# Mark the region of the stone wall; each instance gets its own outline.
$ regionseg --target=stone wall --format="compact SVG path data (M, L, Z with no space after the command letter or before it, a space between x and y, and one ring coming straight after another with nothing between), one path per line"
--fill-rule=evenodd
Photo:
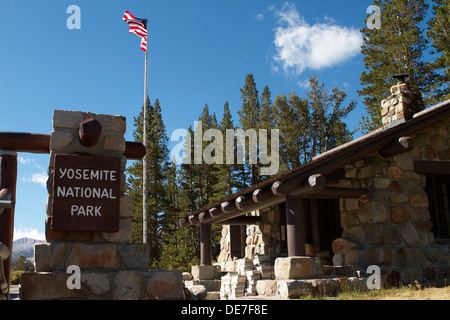
M132 232L131 221L133 210L131 198L125 194L125 178L126 159L123 155L126 144L124 137L126 122L125 117L110 115L100 115L75 111L67 111L55 110L53 118L53 130L50 143L50 151L49 178L47 184L49 195L47 205L46 238L48 243L35 245L34 260L35 272L22 274L20 295L22 300L49 299L115 299L126 300L149 299L182 299L182 276L180 271L148 271L149 249L146 244L129 244ZM121 157L119 228L119 232L56 232L51 229L51 197L55 154L76 154L115 157ZM80 123L87 118L93 118L101 124L102 130L98 142L90 148L80 144L79 135ZM72 273L68 272L68 266L79 266L81 273L81 287L77 289L68 289L67 282Z
M429 127L411 136L415 142L414 148L409 152L385 159L374 153L361 160L345 166L345 179L339 183L345 186L369 188L371 192L369 201L361 201L354 199L340 200L341 214L342 238L333 241L333 265L351 264L363 269L370 265L377 265L386 271L400 270L401 282L430 281L450 277L450 261L449 248L445 245L436 243L431 230L433 225L430 217L428 197L425 191L426 175L414 172L414 160L450 160L450 119L445 121Z

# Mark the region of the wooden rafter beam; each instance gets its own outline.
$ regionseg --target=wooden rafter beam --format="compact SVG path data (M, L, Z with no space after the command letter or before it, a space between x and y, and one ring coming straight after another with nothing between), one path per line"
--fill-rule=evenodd
M310 194L305 196L305 198L326 199L344 199L359 198L367 195L370 193L369 189L363 188L352 188L332 187L325 187L322 191L315 193Z
M222 225L250 225L255 224L261 221L261 217L259 216L240 216L235 218L234 218L220 222L219 222L215 224Z
M323 190L327 182L325 177L320 174L314 174L309 176L305 181L302 177L292 179L282 182L283 181L278 181L273 184L271 189L274 195L286 195L288 194L295 197L303 196L309 194L318 192Z
M438 160L440 161L432 160L417 160L415 161L414 162L414 170L416 173L433 174L443 174L450 175L450 161Z
M400 138L393 141L388 145L382 149L378 150L378 154L384 158L388 158L399 154L407 152L412 150L414 146L414 140L410 137L400 137Z

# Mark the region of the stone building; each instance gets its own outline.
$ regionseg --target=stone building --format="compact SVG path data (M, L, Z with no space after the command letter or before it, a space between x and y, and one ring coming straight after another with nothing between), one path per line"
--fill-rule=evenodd
M223 272L236 272L240 259L253 260L253 270L260 270L260 294L277 294L283 297L297 297L306 287L318 289L318 279L329 279L328 284L339 290L343 280L335 275L345 275L357 283L370 265L380 267L384 283L400 282L405 284L417 281L424 283L449 283L450 273L450 99L424 110L421 95L411 91L403 80L391 88L391 95L380 103L383 127L352 141L314 157L311 162L262 182L205 207L179 221L182 226L196 225L200 227L201 241L201 264L211 265L211 224L223 224L220 254L217 263ZM316 279L301 282L297 279Z

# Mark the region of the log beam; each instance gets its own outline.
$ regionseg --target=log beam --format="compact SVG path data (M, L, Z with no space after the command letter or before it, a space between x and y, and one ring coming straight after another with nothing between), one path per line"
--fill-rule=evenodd
M288 194L295 197L303 196L307 194L315 193L323 190L327 182L325 177L320 174L314 174L309 176L306 180L307 181L303 180L303 177L297 177L293 179L288 180L284 182L279 181L275 182L272 186L272 190L273 194L279 196L279 195Z
M219 222L215 224L222 225L252 225L261 222L261 217L259 216L241 216L235 218L220 222Z
M353 188L331 187L325 187L322 191L303 196L306 198L323 199L357 199L370 193L369 189L363 188Z
M43 154L50 154L50 143L51 135L45 134L26 133L14 132L0 132L0 150L19 152L25 152ZM145 155L145 146L139 142L126 141L126 147L124 155L127 159L134 160L141 160Z
M410 137L401 137L398 139L393 141L388 145L382 149L378 150L378 154L382 157L384 158L388 158L399 154L407 152L412 150L414 146L414 140Z
M414 170L416 173L431 174L441 174L450 175L450 161L441 160L435 161L437 160L417 160L415 161L414 162Z

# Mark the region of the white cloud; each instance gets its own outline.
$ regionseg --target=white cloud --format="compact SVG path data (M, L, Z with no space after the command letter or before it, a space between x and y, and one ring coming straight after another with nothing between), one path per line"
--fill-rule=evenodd
M19 163L22 164L28 164L32 162L36 162L33 159L25 158L21 156L19 156L18 159Z
M264 14L260 13L258 13L255 17L255 18L257 21L261 21L264 20Z
M27 238L29 238L37 240L46 240L45 235L44 233L40 233L37 229L31 228L17 228L19 229L14 228L14 231L13 240L15 240L26 237Z
M362 36L359 30L340 26L335 24L333 18L325 17L326 23L317 23L313 25L309 25L299 14L293 4L285 3L280 11L276 11L280 26L276 29L274 43L277 51L274 60L281 65L285 72L293 71L297 74L301 74L306 69L318 70L323 68L330 67L343 62L359 53L362 42Z
M33 174L30 180L30 181L41 185L45 187L46 187L47 180L49 175L40 173L36 173L34 174Z

